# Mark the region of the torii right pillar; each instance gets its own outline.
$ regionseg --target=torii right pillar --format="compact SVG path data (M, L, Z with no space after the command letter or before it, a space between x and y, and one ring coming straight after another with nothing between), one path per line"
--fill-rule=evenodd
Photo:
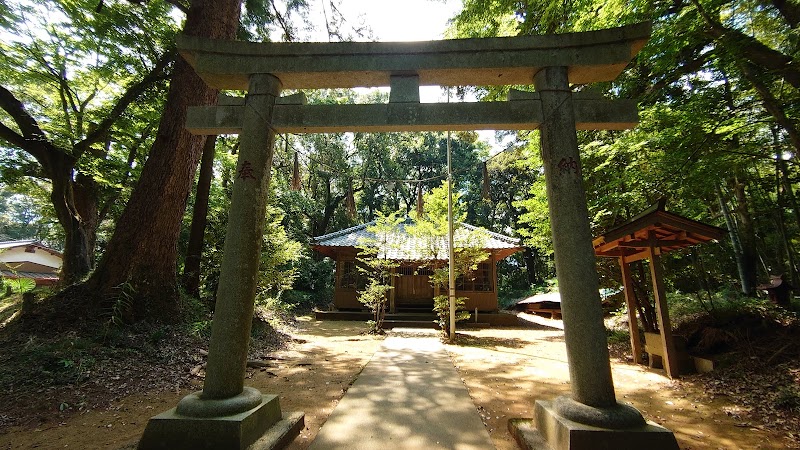
M615 396L601 306L597 273L577 139L572 93L568 82L568 67L544 67L534 76L534 85L541 98L543 120L540 130L540 135L557 275L560 293L571 388L571 397L559 397L552 401L536 400L535 419L513 419L508 423L511 431L522 448L560 450L609 449L678 450L677 440L669 430L645 421L640 412L631 406L618 403Z

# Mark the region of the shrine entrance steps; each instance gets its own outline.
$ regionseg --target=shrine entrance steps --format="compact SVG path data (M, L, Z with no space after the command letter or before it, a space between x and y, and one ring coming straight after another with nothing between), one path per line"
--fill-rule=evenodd
M402 328L415 328L434 329L439 327L435 323L436 315L429 310L425 312L407 312L387 313L384 322L384 329ZM514 314L502 312L483 313L479 312L476 320L472 316L469 320L457 323L456 328L461 329L489 328L495 326L520 326L522 322ZM373 314L368 311L315 311L315 320L326 321L364 321L371 320Z

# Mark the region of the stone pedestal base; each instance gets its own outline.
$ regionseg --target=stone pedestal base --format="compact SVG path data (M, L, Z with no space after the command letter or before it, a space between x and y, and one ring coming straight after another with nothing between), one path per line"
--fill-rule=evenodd
M281 448L293 439L304 425L304 413L282 414L277 395L263 395L261 403L251 409L240 413L216 417L196 417L179 414L174 408L151 418L138 445L138 450L166 449L185 450L194 449L220 449L257 450Z
M535 419L509 419L509 430L518 443L521 449L530 450L617 450L679 450L678 444L672 432L660 426L650 423L631 428L613 429L582 424L565 418L557 413L551 402L536 401L535 412Z

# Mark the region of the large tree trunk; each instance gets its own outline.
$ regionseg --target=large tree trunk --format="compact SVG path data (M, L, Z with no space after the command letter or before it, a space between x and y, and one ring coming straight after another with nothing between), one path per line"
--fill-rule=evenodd
M756 246L756 241L755 230L752 216L750 212L745 189L745 181L743 176L740 174L736 176L733 187L734 197L736 203L735 214L738 220L739 239L742 252L740 256L742 260L737 262L742 268L741 280L742 284L742 291L745 295L754 296L757 283L758 254Z
M658 327L657 312L650 298L647 286L649 279L644 267L644 261L640 260L633 263L638 273L638 278L635 272L631 271L632 277L634 298L644 331L649 332L658 332Z
M742 245L739 237L740 235L738 227L728 206L727 201L724 197L721 189L719 185L715 187L722 214L726 224L734 253L734 258L737 265L737 270L742 288L742 292L745 293L744 287L747 283L747 269L743 255Z
M760 3L774 6L779 12L786 22L792 29L796 29L800 24L800 5L794 0L761 0Z
M207 217L211 182L213 177L213 165L215 153L216 136L208 136L203 149L201 166L198 178L187 252L184 265L183 280L183 285L186 293L199 298L200 273L202 254Z
M787 205L793 212L795 224L800 231L800 205L797 200L789 177L787 161L786 161L779 157L777 162L780 180L780 191L783 195L783 199L786 201Z
M60 276L60 282L66 286L80 281L89 273L93 266L94 251L98 224L98 204L96 188L92 181L89 177L78 175L74 183L71 178L73 169L72 159L66 158L62 159L52 171L51 178L52 187L51 198L58 220L64 231L64 240L63 263Z
M177 241L186 205L205 137L191 135L185 130L186 111L188 105L208 105L216 103L217 91L208 87L185 61L179 58L176 63L165 108L159 126L157 136L144 167L140 180L119 220L106 252L86 286L96 293L108 297L118 286L125 285L134 298L127 319L155 318L168 319L177 308ZM241 0L194 0L187 15L183 34L221 39L233 39L238 26Z
M539 269L538 264L539 260L538 253L538 249L530 247L525 247L523 251L523 258L525 262L527 271L527 279L529 286L536 284L540 284L543 282L544 274Z
M774 212L776 224L779 230L789 269L792 288L796 290L800 287L800 280L798 276L794 249L787 231L786 221L784 212L787 207L793 208L797 207L791 186L786 173L786 161L779 156L776 162L776 183L777 205Z

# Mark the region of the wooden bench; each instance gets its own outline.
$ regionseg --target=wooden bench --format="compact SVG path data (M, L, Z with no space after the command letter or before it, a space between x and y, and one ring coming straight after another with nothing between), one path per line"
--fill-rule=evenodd
M657 333L645 332L644 335L645 336L644 349L648 356L648 366L651 368L663 369L663 359L664 353L663 342L660 334Z
M525 312L539 315L548 314L550 319L561 319L561 308L547 307L538 303L526 305Z
M663 369L664 348L661 335L658 333L645 332L644 350L648 355L648 364L650 368ZM687 343L685 337L678 335L673 335L673 339L675 347L678 366L679 374L693 373L695 370L694 363L687 350Z

